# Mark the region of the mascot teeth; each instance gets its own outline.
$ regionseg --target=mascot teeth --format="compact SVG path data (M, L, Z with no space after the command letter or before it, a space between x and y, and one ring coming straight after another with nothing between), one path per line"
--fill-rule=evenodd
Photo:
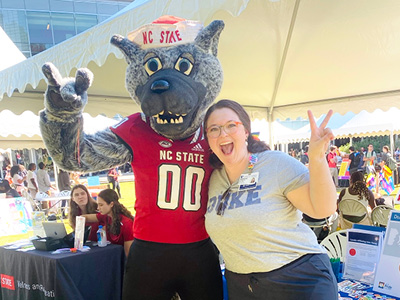
M164 114L164 110L159 113L155 115L153 115L153 117L157 124L179 124L183 123L183 121L184 117L188 114L173 114L172 112L168 111L168 114Z

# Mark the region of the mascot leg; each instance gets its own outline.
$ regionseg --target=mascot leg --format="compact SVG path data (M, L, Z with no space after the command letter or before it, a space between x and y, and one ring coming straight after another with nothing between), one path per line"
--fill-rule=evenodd
M182 300L219 300L223 299L222 283L222 277L217 254L215 248L210 239L207 239L199 242L187 244L169 244L155 243L138 240L134 240L129 255L124 276L123 295L124 300L138 299L143 300L170 300L177 291Z

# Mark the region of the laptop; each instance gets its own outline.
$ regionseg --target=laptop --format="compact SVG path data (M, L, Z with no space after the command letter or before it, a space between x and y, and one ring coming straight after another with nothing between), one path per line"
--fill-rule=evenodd
M46 237L51 237L56 239L60 239L64 238L67 234L64 223L58 222L42 222L43 227Z

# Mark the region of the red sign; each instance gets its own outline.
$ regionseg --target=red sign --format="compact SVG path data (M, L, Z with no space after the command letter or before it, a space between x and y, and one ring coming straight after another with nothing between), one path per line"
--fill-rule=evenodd
M11 290L15 290L14 281L14 277L12 276L6 275L4 274L0 274L1 287L4 288L10 289Z

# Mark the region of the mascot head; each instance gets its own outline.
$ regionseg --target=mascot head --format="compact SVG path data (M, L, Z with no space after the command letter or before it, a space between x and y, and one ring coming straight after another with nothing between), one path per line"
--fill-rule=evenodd
M169 16L165 16L158 19L151 24L145 25L128 34L127 38L117 35L112 36L111 43L122 51L128 64L126 75L126 86L132 98L140 105L143 112L150 120L151 127L160 134L171 139L182 139L188 137L197 130L202 123L205 112L208 107L214 100L220 91L223 80L222 68L217 57L217 52L219 37L224 25L223 21L214 21L204 28L200 23Z

